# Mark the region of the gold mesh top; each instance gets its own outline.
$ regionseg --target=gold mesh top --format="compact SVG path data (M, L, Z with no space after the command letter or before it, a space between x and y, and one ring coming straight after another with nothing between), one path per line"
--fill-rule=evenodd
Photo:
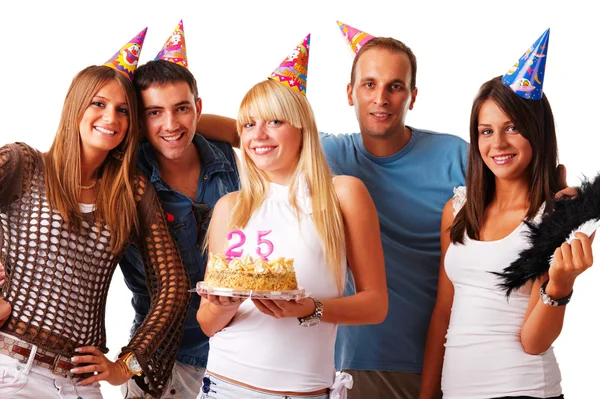
M41 153L22 143L15 143L0 148L0 263L5 265L7 281L2 289L2 295L12 306L11 316L0 330L43 348L68 357L72 357L77 346L94 345L106 354L105 310L107 293L112 276L121 254L116 256L111 253L110 233L106 225L99 227L95 222L93 213L86 213L79 232L67 226L59 213L50 209L46 196L44 174L44 159ZM183 332L186 313L190 298L188 277L175 244L164 220L164 214L154 189L140 172L134 185L139 221L139 232L132 235L132 241L140 250L144 259L147 285L151 296L151 305L148 315L127 346L123 347L120 355L133 351L145 373L140 377L134 377L139 386L158 397L166 386Z

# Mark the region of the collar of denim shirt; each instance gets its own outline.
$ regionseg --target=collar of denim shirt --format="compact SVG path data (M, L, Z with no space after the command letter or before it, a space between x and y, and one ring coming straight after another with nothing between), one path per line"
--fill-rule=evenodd
M192 142L199 154L202 165L202 174L207 178L216 173L234 171L234 167L226 157L221 150L212 144L201 135L196 134ZM138 165L142 171L150 180L154 185L157 191L166 190L170 191L172 190L161 178L156 156L150 143L145 139L140 146L138 154Z

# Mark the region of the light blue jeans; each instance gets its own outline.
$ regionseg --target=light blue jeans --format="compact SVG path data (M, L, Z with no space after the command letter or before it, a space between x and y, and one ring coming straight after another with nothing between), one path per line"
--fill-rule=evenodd
M295 396L265 393L229 382L214 376L207 373L203 379L202 387L197 399L277 399L329 399L329 393L325 393L306 396Z

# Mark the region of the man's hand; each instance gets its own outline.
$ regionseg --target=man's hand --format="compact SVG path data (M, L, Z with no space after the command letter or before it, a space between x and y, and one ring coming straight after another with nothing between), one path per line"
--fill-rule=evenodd
M559 164L556 169L556 173L557 175L559 192L555 194L555 199L568 198L575 198L577 195L577 191L576 187L569 187L567 183L567 173L566 168L563 164Z

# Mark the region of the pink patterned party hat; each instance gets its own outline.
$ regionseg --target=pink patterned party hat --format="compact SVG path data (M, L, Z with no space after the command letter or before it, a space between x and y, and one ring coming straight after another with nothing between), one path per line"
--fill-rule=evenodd
M187 56L184 32L182 20L181 19L166 42L161 50L157 55L155 60L165 60L183 66L187 68L188 66Z
M342 22L336 21L342 33L346 39L350 47L354 51L355 55L365 43L374 38L374 36L359 30Z
M145 37L148 28L144 28L143 30L126 44L109 60L104 64L121 72L133 82L133 76L136 69Z
M297 45L293 52L279 65L271 75L270 78L298 91L306 96L307 73L309 57L310 39L310 34L308 34L301 43Z

